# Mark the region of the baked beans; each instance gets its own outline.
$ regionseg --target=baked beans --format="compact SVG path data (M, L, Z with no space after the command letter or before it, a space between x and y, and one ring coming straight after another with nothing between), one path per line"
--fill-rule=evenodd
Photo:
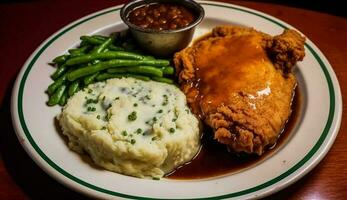
M140 27L145 29L162 30L172 30L182 28L187 26L193 22L196 18L190 10L183 6L178 4L166 3L157 3L153 4L149 4L136 8L129 13L128 18L129 22Z

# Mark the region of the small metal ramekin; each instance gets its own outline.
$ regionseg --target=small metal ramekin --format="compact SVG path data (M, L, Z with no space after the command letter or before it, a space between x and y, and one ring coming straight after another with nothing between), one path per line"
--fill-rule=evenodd
M204 16L204 10L201 5L196 2L192 0L134 0L124 5L121 10L120 13L121 18L124 22L129 28L133 36L141 47L151 53L155 55L162 56L168 56L184 48L189 44L192 39L196 26L201 22ZM182 5L191 10L196 17L195 21L187 26L179 29L169 30L161 30L161 31L149 29L145 29L135 25L129 22L127 18L130 11L140 6L147 4L151 4L153 3L174 3Z

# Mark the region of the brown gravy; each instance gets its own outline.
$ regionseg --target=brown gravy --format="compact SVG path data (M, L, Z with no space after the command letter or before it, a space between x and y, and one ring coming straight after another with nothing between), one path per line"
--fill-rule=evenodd
M300 112L302 103L302 97L297 86L295 90L295 95L292 102L292 113L283 131L276 144L261 156L253 155L237 155L228 152L225 145L220 144L214 140L210 129L204 126L204 132L202 138L202 148L196 157L189 163L180 167L173 172L165 176L170 179L195 179L208 178L231 173L235 173L253 166L272 155L281 147L286 143L292 134L296 125L300 118L301 114Z
M204 117L204 113L211 113L220 105L239 105L243 104L243 108L250 105L257 107L258 112L267 112L261 106L257 106L254 99L257 98L257 93L264 91L267 87L271 91L277 91L283 89L278 86L284 84L289 85L285 90L291 90L291 85L295 85L293 79L282 80L281 74L275 72L275 69L266 52L261 46L261 37L253 35L246 35L235 37L213 37L195 44L194 55L195 76L191 84L198 89L190 106L193 107L193 112L198 115ZM239 94L241 90L244 93L250 94L251 98ZM284 103L290 103L291 98L285 98ZM281 81L277 84L272 83L276 81ZM267 100L257 102L264 102L269 100Z

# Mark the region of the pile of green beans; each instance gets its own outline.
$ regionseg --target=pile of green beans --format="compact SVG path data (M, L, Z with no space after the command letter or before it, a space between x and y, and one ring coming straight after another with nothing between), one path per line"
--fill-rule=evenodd
M161 82L172 84L173 80L174 68L170 65L170 61L165 59L157 59L152 56L146 55L139 50L135 48L136 46L129 34L120 33L114 33L109 36L96 35L88 36L80 36L81 42L77 48L69 49L67 54L61 55L53 59L52 63L56 68L55 72L51 75L53 82L48 87L46 92L49 96L48 105L53 106L58 104L62 106L66 104L68 98L88 85L98 81L104 81L111 78L116 78L131 77L145 81L151 80Z

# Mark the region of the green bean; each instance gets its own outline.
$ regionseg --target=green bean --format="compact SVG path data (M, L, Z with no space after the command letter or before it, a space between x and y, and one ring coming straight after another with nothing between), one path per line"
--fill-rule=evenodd
M104 74L100 74L96 76L96 80L99 81L101 81L112 78L120 78L125 77L125 74L117 74L103 73Z
M151 76L152 80L165 83L172 84L174 83L172 79L165 78L161 77L152 77Z
M121 67L123 68L111 68L106 71L109 73L114 73L112 74L119 73L126 73L127 72L126 67Z
M94 46L89 43L85 41L81 41L80 46L80 47L89 46Z
M90 44L89 43L85 41L81 41L80 46L81 47L86 46L90 46Z
M100 40L106 40L110 37L99 35L93 35L90 37Z
M143 56L143 60L155 60L155 57L151 56Z
M103 40L98 39L90 36L81 36L80 38L82 41L92 45L98 45L103 43Z
M79 51L81 50L77 48L75 49L70 49L67 51L71 54L69 55L74 54L78 54L84 51ZM88 46L82 46L84 47L80 47L82 48L86 48Z
M69 97L73 96L79 89L79 84L81 83L77 80L73 82L72 82L69 87L68 89L68 93Z
M109 44L109 49L115 51L120 51L124 50L124 48L116 46L112 44L110 46Z
M101 62L97 64L74 70L68 73L67 77L69 81L73 81L81 77L87 76L106 69L115 67L128 66L135 66L142 65L157 66L159 67L168 65L170 61L164 60L128 60L114 59L116 60L104 61L106 62Z
M85 53L80 52L76 53L70 54L71 55L70 58L78 57L81 56L85 55Z
M109 65L103 64L101 61L100 63L93 65L82 68L77 69L69 73L68 76L67 75L69 81L73 81L81 77L83 77L94 74L95 73L103 70L109 68ZM118 66L122 66L121 64L117 64ZM129 64L128 62L127 64ZM124 67L124 64L123 65Z
M127 72L139 74L143 74L148 75L162 77L163 75L163 73L161 69L155 67L149 66L132 66L132 67L114 68L108 69L108 72L111 73L122 73L122 71Z
M169 66L165 67L162 68L163 74L168 75L170 75L174 74L174 68Z
M99 45L103 43L105 41L98 39L94 38L90 36L81 36L80 39L85 42L92 45ZM117 51L121 51L125 49L124 48L116 46L112 44L107 47L111 50Z
M90 37L98 39L103 41L109 39L107 38L113 37L114 39L118 39L120 35L119 32L114 32L109 35L111 36L97 35L93 35Z
M110 36L96 35L92 35L91 37L95 39L99 40L103 42L110 38L114 38L112 39L117 40L119 37L119 33L115 32L116 33L111 33Z
M171 63L170 62L169 60L161 59L157 59L153 60L143 60L137 61L141 64L139 65L145 65L159 67L167 66Z
M69 49L68 52L70 53L71 57L75 57L80 56L85 54L85 52L92 46L87 45L85 46L83 46L79 48L75 49Z
M64 106L66 104L68 97L68 95L66 91L65 91L59 101L59 105L62 106Z
M101 81L112 78L117 78L130 77L146 81L148 81L151 79L148 77L139 75L131 74L116 74L104 73L99 75L95 78L99 81Z
M114 39L115 38L109 38L106 40L101 44L94 49L90 52L91 54L96 53L100 53L104 51L106 49L107 49L108 46L113 43Z
M72 58L67 61L66 64L67 65L69 66L79 64L88 63L94 60L98 60L99 59L104 60L117 59L115 58L126 59L130 59L139 60L143 59L143 56L129 52L119 51L107 51L109 52L97 53L93 53L77 57Z
M95 79L97 75L98 77L99 73L99 72L96 73L89 76L86 76L84 79L84 84L87 85L91 84Z
M90 63L93 65L94 65L101 62L100 60L94 60Z
M66 60L71 56L67 55L60 55L62 56L57 56L59 57L54 58L52 62L58 64L62 64L66 62Z
M49 101L46 103L50 106L53 106L59 103L59 102L63 95L65 91L67 86L63 84L62 85L61 84L57 90L56 90L54 94L50 96Z
M98 60L94 60L91 62L87 64L90 65L94 65L102 61ZM109 50L108 49L104 49L103 52L108 52Z
M150 78L145 76L133 74L127 74L126 77L129 77L139 79L145 81L149 81L150 79Z
M51 76L52 79L55 80L58 78L67 71L67 67L64 63L63 65L59 66L56 70Z
M53 84L50 84L47 90L47 93L51 95L65 82L67 78L67 74L65 74L63 75L52 83Z

